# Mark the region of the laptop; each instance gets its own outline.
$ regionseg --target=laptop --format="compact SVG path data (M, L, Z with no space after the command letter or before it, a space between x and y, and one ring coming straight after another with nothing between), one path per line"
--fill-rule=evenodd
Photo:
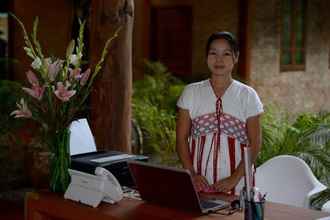
M205 214L226 208L230 205L229 202L221 200L202 200L198 195L193 184L192 178L188 170L162 166L144 162L136 161L128 161L128 165L134 181L142 199L148 202L184 210L197 212Z

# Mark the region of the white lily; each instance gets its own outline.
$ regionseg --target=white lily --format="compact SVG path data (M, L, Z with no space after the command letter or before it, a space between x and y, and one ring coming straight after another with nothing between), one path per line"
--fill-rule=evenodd
M69 57L70 64L74 65L74 66L78 65L79 60L82 58L82 54L80 53L78 54L71 54Z
M31 118L32 116L32 114L30 110L27 105L27 104L23 98L21 98L19 103L16 103L16 104L18 108L18 109L14 111L9 115L13 115L16 118Z
M42 67L42 62L40 58L38 57L36 57L33 62L32 61L31 67L36 70L40 69L41 65Z

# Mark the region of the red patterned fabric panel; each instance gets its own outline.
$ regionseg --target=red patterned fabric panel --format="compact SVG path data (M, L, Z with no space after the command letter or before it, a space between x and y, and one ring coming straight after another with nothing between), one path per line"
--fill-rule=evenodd
M220 122L220 127L221 133L223 133L238 140L241 143L247 143L248 141L246 128L246 124L240 120L231 115L224 113L222 113L220 117L221 123ZM196 138L200 136L204 136L208 134L213 133L218 131L218 124L217 117L216 113L209 113L211 114L206 114L198 117L192 120L192 124L191 133L194 138Z

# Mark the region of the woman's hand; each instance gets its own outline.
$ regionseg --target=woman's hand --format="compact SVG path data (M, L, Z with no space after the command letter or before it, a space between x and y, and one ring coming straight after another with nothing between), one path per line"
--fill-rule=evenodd
M239 181L239 179L232 175L232 176L225 178L219 181L212 185L213 188L219 192L222 192L227 193L231 191L237 185Z
M203 190L208 188L209 186L209 185L206 178L204 176L198 175L193 175L192 178L193 178L193 182L197 190L197 192L203 191Z

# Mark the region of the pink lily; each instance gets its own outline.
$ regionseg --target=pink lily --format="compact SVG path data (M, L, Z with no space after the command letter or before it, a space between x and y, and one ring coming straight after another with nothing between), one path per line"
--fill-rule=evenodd
M36 87L32 87L32 89L24 87L22 89L28 94L34 98L38 99L40 101L42 99L45 88L45 86L34 86Z
M12 114L9 115L14 115L15 118L31 118L32 116L32 114L27 105L25 101L23 100L25 99L21 99L20 102L21 103L16 103L16 104L18 108L18 109L10 113Z
M64 87L63 82L57 82L57 88L54 92L55 96L63 102L67 102L74 94L75 96L76 91L74 90L68 90L68 89L71 85L67 80Z
M30 83L33 87L35 86L39 86L39 82L38 79L34 73L34 71L33 73L30 69L27 73L26 71L27 78Z
M29 71L26 73L28 80L32 86L32 88L28 88L24 87L22 89L31 96L39 100L40 101L42 99L45 88L45 86L40 86L39 82L36 76L32 71Z
M89 67L85 72L81 74L82 76L80 81L80 85L83 86L85 85L88 80L91 73L91 69Z
M52 63L51 62L48 66L48 76L50 81L53 82L55 79L58 73L62 67L63 61L59 59L58 59Z

